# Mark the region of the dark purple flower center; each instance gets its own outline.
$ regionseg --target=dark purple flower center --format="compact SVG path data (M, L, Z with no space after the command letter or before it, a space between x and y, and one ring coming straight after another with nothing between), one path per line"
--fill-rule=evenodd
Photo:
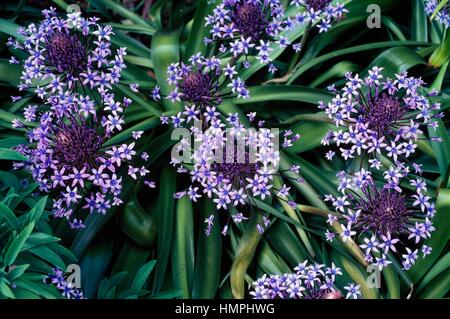
M409 219L411 212L408 208L406 202L405 197L396 191L384 188L379 189L374 186L370 186L364 190L365 198L361 198L355 208L361 210L361 214L356 224L358 226L366 230L371 230L381 235L392 234L399 234L404 230L405 224Z
M211 90L213 87L211 79L209 75L205 74L200 71L196 71L188 73L184 77L181 86L182 93L183 93L186 100L198 103L205 103L209 102L211 95Z
M75 167L79 169L85 166L92 167L96 166L100 148L101 148L104 139L99 135L95 129L83 124L73 122L69 124L61 123L54 135L54 144L53 159L57 161L57 166L64 167Z
M258 165L255 163L218 163L214 165L214 170L218 175L222 176L237 186L242 186L240 181L244 182L246 177L252 177L258 169Z
M211 168L215 171L218 176L221 176L237 187L241 187L243 183L247 183L246 178L252 178L255 174L259 168L258 163L250 162L250 157L248 152L245 153L245 159L240 164L237 154L235 154L233 159L227 159L227 155L225 150L223 157L223 163L214 163Z
M397 121L401 119L406 112L406 110L398 98L384 94L375 98L370 102L368 106L364 111L363 119L365 123L368 123L368 128L373 131L377 133L379 137L386 135L390 135L393 131L393 129Z
M67 31L63 30L54 32L47 38L46 49L46 57L50 65L54 67L60 72L75 75L81 71L86 62L85 59L85 48L76 35L72 35Z
M265 32L265 30L268 24L266 17L261 4L252 2L251 1L244 0L236 4L233 12L231 18L233 23L235 27L244 38L250 37L252 40L256 40L260 39Z
M325 9L332 1L333 0L307 0L306 2L309 8L311 8L315 10L316 11Z

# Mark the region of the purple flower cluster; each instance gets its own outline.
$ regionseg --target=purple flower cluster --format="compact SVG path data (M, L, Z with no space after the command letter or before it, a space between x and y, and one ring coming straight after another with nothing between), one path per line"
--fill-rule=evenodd
M294 20L298 23L302 23L309 24L315 26L319 29L319 33L326 32L331 28L333 21L342 18L344 14L349 11L344 7L344 4L339 3L333 4L331 0L293 0L289 3L297 7L301 7L305 8L305 11L296 15Z
M292 44L285 33L297 25L305 25L316 26L320 32L328 31L333 21L342 17L346 10L342 4L332 4L330 0L294 0L289 3L298 8L303 6L303 11L289 17L286 12L280 0L224 0L213 10L213 14L206 17L206 25L211 27L209 38L205 39L205 43L220 42L219 51L224 54L230 52L232 57L236 59L242 55L255 55L258 61L263 64L270 64L269 71L273 73L276 69L271 60L270 53L273 49L272 44L285 48ZM301 43L296 43L291 45L296 52L301 51ZM249 68L250 64L246 59L244 66Z
M350 239L357 241L358 245L365 253L365 259L369 262L374 264L381 270L392 262L388 259L388 253L402 256L403 269L409 269L419 257L420 252L425 256L431 252L431 248L421 243L424 239L429 238L435 229L431 220L435 213L435 206L427 192L427 184L423 179L417 178L409 181L413 191L404 190L399 186L401 181L407 179L409 168L403 165L399 165L384 172L385 185L381 185L374 181L371 173L363 169L350 178L344 171L337 174L339 181L338 191L342 193L342 196L327 195L326 200L330 202L336 212L329 214L327 221L330 225L337 221L341 222L341 230L339 234L344 242ZM336 237L334 233L327 231L326 238L331 241Z
M265 64L271 61L269 56L270 46L274 39L279 38L279 43L288 46L287 38L280 37L280 33L285 30L289 29L293 24L285 19L285 11L280 0L223 0L214 10L212 15L206 16L206 26L211 26L210 37L204 40L206 43L215 42L221 43L219 49L220 53L231 52L232 57L236 58L241 55L248 55L256 51L259 60Z
M44 20L37 25L33 23L26 27L19 27L18 32L20 38L16 39L10 38L7 44L18 50L25 52L28 56L23 63L23 70L19 87L20 91L33 89L36 94L43 99L51 95L60 94L64 92L73 92L82 87L96 90L101 94L107 93L111 86L119 81L122 69L126 67L123 60L126 53L124 48L119 48L114 55L111 47L110 36L114 34L111 26L101 26L96 18L83 18L79 12L69 13L65 19L58 17L54 8L43 10ZM21 64L14 56L9 63Z
M90 213L96 212L105 214L110 207L121 204L122 178L121 172L124 162L128 167L128 176L134 179L145 176L149 172L145 166L134 167L131 161L136 152L134 148L135 143L115 145L109 140L124 128L123 110L132 102L128 97L119 102L111 91L113 85L119 81L124 65L125 48L120 48L113 56L110 39L113 32L111 26L100 26L95 18L84 19L79 12L67 14L67 18L63 19L57 16L55 9L43 10L44 19L39 25L31 24L26 28L19 27L20 40L9 39L8 43L18 49L28 52L28 57L24 62L24 69L19 90L27 90L35 86L37 95L44 100L44 106L30 105L24 108L24 123L17 119L12 122L13 127L23 127L27 129L28 145L20 145L16 149L29 160L15 165L15 169L26 168L30 170L34 179L40 185L40 190L54 194L53 210L54 216L67 219L71 227L75 229L84 227L82 217L74 215L84 210ZM137 140L143 132L133 132L133 138ZM12 58L12 63L20 63L17 59ZM131 89L137 89L136 85L131 85Z
M423 134L420 128L423 124L435 128L439 125L434 119L442 117L442 113L438 113L440 107L440 103L431 103L429 97L423 95L423 80L409 76L405 72L395 75L395 80L383 77L381 68L373 67L365 79L360 79L358 75L346 74L347 82L342 90L338 92L329 104L320 103L319 107L325 111L329 118L335 122L337 129L330 131L321 143L326 145L333 141L339 149L342 156L345 160L353 158L358 155L365 154L375 158L377 154L385 154L396 162L400 159L408 158L415 150L417 141ZM335 153L331 151L327 156L330 160ZM435 95L434 90L430 95Z
M278 275L272 275L268 276L265 274L251 285L250 295L255 299L339 299L344 298L336 287L335 281L337 276L342 274L341 270L333 264L329 267L325 267L325 265L316 263L310 265L305 261L294 268L295 272ZM344 287L347 292L345 298L350 299L355 299L359 298L361 294L359 285L355 285L353 282Z
M51 284L55 286L61 293L65 298L70 299L85 299L82 290L74 287L71 283L67 282L67 277L64 271L57 268L53 268L52 273L47 276L44 280L45 283Z
M249 98L249 93L244 82L238 77L234 66L228 64L224 67L221 66L220 60L214 57L210 58L205 58L199 53L189 57L189 64L182 63L172 63L168 68L168 83L175 86L174 90L165 98L170 100L174 103L183 101L186 105L184 114L189 118L197 119L197 114L201 111L205 110L209 107L220 104L224 98L235 96L238 98ZM160 100L161 96L159 87L155 87L152 92L152 96L154 100ZM228 93L222 92L228 87ZM178 115L182 117L183 113ZM174 122L175 126L178 123Z
M27 135L30 145L22 145L17 148L19 152L28 157L28 161L15 164L15 168L26 168L30 170L35 181L39 184L42 191L55 193L55 200L53 205L55 217L67 218L72 228L80 228L84 227L82 220L73 216L77 205L82 204L82 208L87 210L91 213L96 212L103 214L113 205L121 204L122 179L120 169L124 164L128 164L128 175L137 180L137 175L144 177L149 171L143 166L134 168L130 162L136 153L134 149L135 143L105 146L109 139L122 129L124 122L122 114L124 108L132 101L126 98L121 102L115 101L113 93L104 94L104 106L100 109L96 109L96 103L87 96L62 94L53 96L47 99L51 109L43 113L37 118L37 125L28 130ZM25 113L37 112L34 106L25 110ZM24 114L30 121L37 116L29 114ZM85 204L80 202L85 196Z
M277 172L280 159L277 136L269 129L261 128L257 130L245 127L241 122L237 114L229 114L225 124L217 117L218 113L213 116L207 113L205 117L208 121L206 129L191 126L191 132L194 138L194 149L191 156L185 159L173 154L171 164L178 166L178 173L190 173L192 184L188 190L177 193L175 197L188 196L193 202L203 195L212 198L218 209L226 209L230 206L238 206L251 202L253 198L259 197L263 200L275 192L272 185L273 177ZM178 146L178 151L188 155L191 151L191 141L187 138L183 138ZM292 132L286 132L284 138L284 144L288 146L298 139L298 135L291 136ZM254 120L254 114L250 114L249 118ZM284 187L283 195L287 192L287 187Z
M436 15L437 20L447 28L450 26L450 3L447 3L440 9ZM426 13L430 16L432 16L439 4L440 3L436 0L426 0L425 5L425 9Z

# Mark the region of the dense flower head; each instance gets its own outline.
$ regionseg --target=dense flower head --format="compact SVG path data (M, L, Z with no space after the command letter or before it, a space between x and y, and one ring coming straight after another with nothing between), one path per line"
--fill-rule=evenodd
M229 206L235 206L244 205L254 197L264 199L272 195L275 191L272 184L273 176L277 174L280 157L278 146L278 135L271 130L261 127L257 130L245 127L241 122L237 114L229 114L225 122L220 119L218 112L211 110L213 115L205 112L204 117L207 121L206 130L201 123L200 127L194 126L190 129L194 139L194 148L191 153L191 136L183 138L178 146L178 151L184 154L192 154L186 158L178 158L179 154L172 155L172 164L178 166L178 172L190 173L192 184L188 190L178 193L177 197L187 195L194 201L203 194L213 199L218 209L225 209ZM300 137L296 135L290 136L293 132L286 132L284 138L283 147L287 147Z
M326 199L335 208L335 213L329 215L328 222L332 224L340 220L342 229L340 235L343 241L353 239L357 241L359 246L365 253L365 257L368 262L373 263L381 270L392 262L387 257L388 253L401 256L404 269L408 269L417 261L420 250L425 258L430 249L421 242L430 237L435 228L431 220L435 213L435 206L427 192L427 184L423 179L417 178L409 181L413 190L402 189L400 182L408 178L409 168L402 165L396 167L392 167L384 173L385 182L380 184L373 179L371 173L362 169L353 176L349 176L344 172L338 172L339 185L338 189L342 196L327 195ZM335 235L327 234L327 239L332 240Z
M136 153L134 149L135 143L105 146L112 137L122 130L124 122L122 114L124 108L132 101L125 97L123 102L115 101L113 93L105 94L104 106L99 107L88 96L63 94L53 96L48 99L49 108L37 117L28 115L36 124L26 132L30 144L18 146L17 150L28 158L26 162L14 164L17 169L25 167L31 171L33 179L39 184L41 191L54 193L54 216L67 219L72 228L80 228L84 227L81 217L75 217L75 207L79 204L90 213L97 212L104 215L111 206L121 204L120 196L122 189L121 167L128 164L128 175L135 179L139 175L143 178L148 172L144 165L140 168L134 167L131 161ZM37 106L33 106L32 110L37 111ZM30 107L24 111L30 113ZM26 120L24 125L29 124Z
M421 126L427 125L436 129L438 123L435 119L441 117L443 113L438 113L441 104L431 102L431 96L435 94L424 95L423 81L419 78L409 77L406 72L395 75L395 80L383 77L381 68L375 67L369 70L369 75L361 80L358 75L346 74L347 82L342 90L338 92L329 104L320 103L319 107L324 110L328 116L336 125L337 130L331 130L323 140L322 144L327 145L331 142L335 143L344 159L350 159L365 153L374 158L377 154L384 154L396 161L407 158L414 152L417 146L417 140L424 138Z
M326 267L325 265L316 263L310 264L306 261L294 268L295 272L278 275L264 275L251 284L250 295L255 299L340 299L344 297L336 287L336 277L342 274L341 269L332 264L331 267ZM351 283L343 288L347 291L345 298L352 299L356 299L360 297L360 286Z
M249 37L253 40L258 40L262 35L265 31L268 25L268 21L265 14L264 9L260 4L255 1L227 1L231 7L234 2L234 6L231 13L231 19L235 27L241 35L245 38Z
M44 99L51 95L69 91L74 91L79 87L94 89L102 94L108 91L112 85L119 81L124 64L125 48L120 48L114 53L111 47L110 37L114 34L111 26L101 26L96 18L83 18L80 12L68 13L66 18L59 18L54 8L43 10L44 19L37 25L33 23L26 27L19 27L18 32L20 36L16 39L10 38L7 44L29 55L23 63L23 69L19 90L33 90L40 97ZM19 60L12 58L9 62L19 64Z
M66 299L85 299L82 289L77 288L71 283L67 281L67 274L62 270L57 268L53 268L51 273L45 278L44 277L44 282L48 284L54 285Z
M183 101L185 104L185 111L172 118L173 124L177 127L181 118L191 120L199 120L198 115L202 112L209 109L213 106L221 103L223 99L234 96L245 99L249 97L249 92L244 82L238 76L234 66L227 65L223 68L220 64L220 60L214 57L210 58L205 58L199 53L190 57L189 64L182 63L173 63L169 66L167 71L169 84L174 85L174 90L165 98L175 102ZM153 90L152 95L155 100L159 100L161 97L158 87Z
M436 15L436 19L447 28L450 26L450 3L447 3L440 9ZM439 4L439 0L426 0L425 5L425 9L426 13L430 16L432 16Z
M285 12L283 6L279 0L224 0L213 10L213 14L206 17L206 26L211 25L210 37L204 40L208 43L214 41L221 43L220 52L230 52L234 58L244 54L247 55L253 50L257 50L259 59L264 63L270 62L269 53L270 49L269 46L274 39L279 37L281 32L288 29L290 24L285 20Z
M331 28L333 21L339 19L343 17L344 13L349 12L345 8L343 4L339 3L332 4L333 0L292 0L290 5L294 5L297 7L301 7L305 8L305 11L301 13L296 15L295 20L298 22L304 23L316 26L319 30L320 33L328 31Z

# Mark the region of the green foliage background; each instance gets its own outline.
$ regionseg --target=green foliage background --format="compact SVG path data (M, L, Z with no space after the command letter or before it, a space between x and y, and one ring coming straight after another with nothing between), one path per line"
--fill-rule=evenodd
M302 203L299 214L283 202L258 202L259 209L276 217L276 221L261 239L255 231L256 220L251 220L248 225L232 228L228 237L222 237L218 225L207 238L203 231L203 220L213 213L218 221L220 217L211 202L204 200L194 205L185 198L176 201L172 194L185 183L168 164L171 145L170 130L160 125L159 116L173 114L183 106L167 103L162 107L149 99L151 89L158 84L164 94L171 90L166 81L166 68L170 63L182 60L197 52L207 53L202 39L209 32L204 26L204 17L211 12L217 1L142 1L95 0L77 1L84 13L100 17L102 22L113 26L116 34L112 39L114 45L128 47L123 83L140 83L140 93L134 93L125 85L118 85L115 94L130 97L134 101L126 112L127 128L110 142L130 140L132 131L143 130L145 135L137 147L150 153L151 178L157 181L158 188L151 190L139 183L125 183L125 205L104 215L89 215L86 229L76 232L49 216L49 199L35 192L37 184L22 185L20 180L30 178L23 172L13 171L11 161L24 160L9 148L24 142L23 130L11 128L10 120L21 117L21 111L31 98L12 103L9 95L16 95L21 66L8 64L10 53L5 45L8 37L16 34L17 26L40 20L40 10L52 5L64 12L70 1L59 0L47 1L25 1L2 1L0 7L0 298L61 298L56 288L41 282L52 266L65 269L67 264L78 263L81 268L83 290L87 298L222 298L243 297L247 284L263 273L287 272L300 262L307 259L325 263L332 261L343 269L343 282L353 281L361 285L363 298L447 298L450 285L450 253L448 248L450 231L450 145L448 116L434 135L443 138L442 143L421 141L415 158L434 179L429 181L434 187L429 192L437 202L436 231L427 244L433 248L432 254L405 273L398 264L383 270L381 290L369 288L366 282L367 274L357 248L335 241L330 244L324 240L325 220L315 209L326 210L323 195L336 192L335 172L345 166L338 160L326 162L320 140L331 125L316 107L318 101L329 101L331 96L325 88L332 83L341 84L345 73L351 71L365 74L372 65L384 67L387 75L407 70L413 75L420 76L432 87L440 89L442 108L448 114L450 87L446 46L444 29L425 15L422 0L361 0L349 2L346 18L324 34L312 33L301 59L278 48L271 51L280 75L289 73L286 83L263 85L273 77L256 63L239 75L248 82L251 98L247 100L229 100L220 106L220 111L232 111L240 114L255 111L275 127L287 127L304 137L282 155L282 168L294 163L301 165L304 183L293 183L297 202ZM382 10L381 29L367 29L367 5L377 3ZM304 28L297 28L286 34L291 41L303 36ZM429 57L441 46L438 56Z

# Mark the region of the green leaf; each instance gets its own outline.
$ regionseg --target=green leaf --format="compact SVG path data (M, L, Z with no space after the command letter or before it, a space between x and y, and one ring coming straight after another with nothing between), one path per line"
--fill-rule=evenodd
M15 299L15 296L13 292L9 287L4 280L0 279L0 296L3 296L7 298Z
M146 131L159 125L160 123L160 119L156 117L151 117L122 131L118 134L114 136L102 145L105 146L109 146L124 142L125 141L132 137L132 133L135 131Z
M116 215L116 219L121 230L129 237L138 244L144 247L150 248L155 245L157 233L157 221L155 217L156 212L147 213L140 205L136 197L126 203L121 211Z
M342 61L332 66L332 67L321 74L318 74L317 78L309 85L312 87L317 87L330 80L334 78L340 78L338 79L344 78L345 74L349 72L355 72L359 71L359 66L356 64L352 63L348 61Z
M166 272L172 246L172 242L174 234L174 200L173 195L175 192L176 182L175 173L172 168L165 166L162 171L159 199L157 207L158 215L158 225L159 232L157 248L157 259L158 263L156 267L156 274L154 291L157 292L161 289Z
M413 0L412 15L412 20L411 18L412 26L412 39L418 41L428 41L428 21L424 6L423 0Z
M148 28L148 32L155 32L156 30L154 26L148 21L142 18L142 17L127 9L123 6L118 3L111 0L93 0L91 1L99 5L110 9L114 12L136 23L137 24Z
M0 149L7 148L11 148L27 142L26 139L25 139L21 137L8 137L10 138L1 139L0 142Z
M127 96L134 101L132 103L129 107L136 107L135 103L139 105L144 107L149 113L158 117L162 114L161 113L157 108L154 102L145 100L140 94L134 92L126 86L121 84L117 84L115 87L121 91Z
M331 252L332 260L336 262L337 265L350 276L351 280L357 284L360 285L362 297L365 299L377 299L378 295L377 288L370 288L367 283L368 283L367 278L367 272L359 265L354 263L349 259L341 254L333 250Z
M109 24L115 30L123 30L123 31L132 33L148 35L153 35L157 30L155 27L138 24L128 24L114 23L108 22L108 26Z
M141 57L151 57L151 50L143 44L137 40L131 37L120 31L114 30L115 35L111 37L111 41L115 46L120 47L125 47L128 53Z
M120 284L123 280L127 274L127 273L128 272L124 271L114 275L108 279L109 278L104 278L100 283L97 295L97 299L106 299L108 295L108 292L112 289L116 289Z
M447 269L450 268L450 252L447 252L446 255L439 259L434 265L426 274L419 284L416 289L416 294L420 294L427 285L437 276L443 272Z
M439 138L443 140L441 142L437 141L432 141L431 145L435 153L441 175L444 179L445 178L450 167L450 137L445 127L444 122L440 119L437 120L439 127L436 129L432 128L428 128L428 133L429 131L430 138ZM446 185L445 180L443 185Z
M3 19L0 18L0 32L7 34L15 38L19 39L24 40L25 37L17 32L17 28L20 26L9 20Z
M76 236L71 245L70 249L76 257L80 258L89 245L103 226L113 215L114 211L109 211L108 215L106 216L99 214L92 214L88 216L85 222L86 227L83 229L77 232Z
M26 264L22 265L15 265L15 267L9 272L7 276L8 280L12 282L18 278L23 274L24 274L27 269L28 269L30 265L29 264Z
M140 268L134 280L132 285L131 292L135 294L138 294L142 288L143 288L146 281L154 267L156 263L156 260L152 260Z
M244 81L246 80L255 73L262 68L267 66L263 64L258 62L254 57L250 57L248 60L251 64L250 68L244 70L240 72L240 76ZM289 41L293 43L305 33L306 28L305 24L299 24L288 31L280 33L281 35L287 37ZM274 61L286 50L276 43L270 45L271 49L269 54L270 60Z
M30 224L26 226L12 242L10 246L8 248L4 256L4 261L3 259L4 264L9 266L10 265L14 263L16 259L23 247L26 241L30 235L36 223L32 222Z
M172 275L175 286L176 289L181 290L183 298L188 299L191 291L194 273L194 257L193 210L191 201L186 195L177 201L175 215L175 228L172 258Z
M291 158L295 165L295 156L288 157L286 154L281 153L281 157L280 166L280 170L283 171L282 175L286 177L289 181L310 203L318 208L323 209L328 209L326 205L321 198L321 195L317 193L317 192L309 182L305 181L301 182L297 181L298 179L302 179L303 177L289 170L292 165Z
M46 284L42 282L42 279L38 282L31 281L23 279L24 278L20 278L14 283L16 284L18 288L22 288L31 291L31 292L48 299L60 299L62 298L61 293L57 290L55 286Z
M291 101L302 102L315 105L321 100L325 102L331 101L332 96L333 95L325 91L307 87L295 85L288 86L259 86L249 87L250 98L244 99L235 99L231 102L235 104L249 104L267 101Z
M391 18L387 16L382 16L381 20L384 25L388 28L388 30L392 32L392 34L396 36L398 41L399 40L401 41L405 41L407 40L403 33L402 32L400 26ZM427 40L422 40L425 41Z
M255 202L253 204L258 208L274 216L299 228L307 230L310 232L316 233L318 233L299 223L298 221L294 220L288 216L279 211L267 203L259 199L255 198L251 201Z
M40 199L28 214L29 215L27 217L30 223L32 221L36 223L40 220L43 213L44 212L48 197L49 196L45 196Z
M263 225L262 215L258 212L252 212L249 220L247 223L244 233L239 242L236 253L234 257L230 272L230 281L232 294L235 299L243 299L245 294L245 282L244 278L248 268L253 259L257 247L262 237L257 228L257 224Z
M205 17L210 14L215 7L217 1L203 0L197 1L196 13L195 13L193 25L190 31L184 56L184 61L187 61L189 57L199 52L200 52L204 55L207 47L203 44L204 37L208 36L209 28L205 26Z
M215 297L220 281L220 275L222 256L222 237L219 226L215 225L211 230L210 236L206 235L203 227L199 227L199 231L197 245L197 252L195 264L195 271L192 292L192 299L211 299ZM219 216L214 204L211 200L204 199L202 203L199 220L202 221L213 214L215 222L219 220Z
M289 267L283 259L277 254L272 250L265 240L261 240L260 247L258 250L258 266L262 269L264 273L271 274L279 274L288 273L291 271Z
M450 36L447 32L442 42L436 49L432 54L429 59L428 63L432 66L436 68L441 68L447 62L448 62L450 55Z
M0 59L0 82L5 82L14 87L18 85L20 81L21 70L21 66L16 64L10 64L7 59Z
M162 292L154 294L149 297L149 299L171 299L178 298L181 296L181 292L179 291L164 291L166 292Z
M46 234L47 233L37 232L33 232L28 238L23 247L23 250L28 250L34 247L51 243L54 243L60 241L60 238Z
M125 289L129 289L132 285L136 275L141 267L146 263L151 252L149 249L139 245L130 240L126 240L122 246L118 255L116 258L111 274L115 274L125 272L127 273L124 279L117 288L118 292Z
M435 17L440 11L448 2L448 0L441 0L433 13L431 17L431 19L434 19Z
M90 246L84 255L80 262L80 265L82 277L81 283L83 288L84 295L88 298L93 298L98 290L98 286L103 277L112 257L113 251L113 237L112 233L100 233L104 236L99 236Z
M429 285L419 297L419 298L426 299L435 299L444 298L450 289L450 268L447 268L447 269L436 277Z
M448 213L450 210L450 189L440 189L437 199L436 206L436 214L433 219L433 224L436 229L432 234L431 238L426 239L423 244L433 248L430 255L420 259L416 262L409 272L411 278L413 283L417 283L427 272L440 255L446 246L450 238L450 234L448 230L450 229L450 218L448 218Z
M344 55L360 52L368 51L372 50L392 47L403 46L429 46L430 44L426 42L416 41L388 41L384 42L378 42L360 45L352 47L334 51L323 55L313 59L301 65L294 73L286 84L290 84L294 81L301 75L310 69L324 62L338 57Z
M37 246L29 249L29 251L33 253L36 256L59 268L62 269L66 269L66 265L62 259L54 252L49 248L41 245L42 246Z
M296 124L291 127L291 130L296 134L300 134L301 138L290 147L285 151L288 153L297 154L309 151L317 148L323 145L320 143L329 130L335 128L334 124L315 121L303 120ZM318 118L323 114L313 114Z
M27 158L16 151L11 149L1 148L0 149L0 160L6 160L19 161L23 161L27 160Z
M11 209L2 202L0 202L0 217L1 217L5 218L12 228L17 230L18 229L20 225L18 220L14 213L11 210Z
M409 48L403 46L399 46L385 50L378 56L373 60L371 64L366 71L374 66L383 67L383 76L387 77L394 78L394 75L400 73L418 65L425 64L425 61L414 51Z
M312 239L303 228L296 227L297 232L308 252L313 259L317 255L312 247L311 241ZM290 206L288 202L279 198L277 200L281 205L288 216L292 219L299 223L304 223L303 219L301 220L294 209ZM274 188L279 189L283 186L283 184L280 177L276 176L273 182Z
M167 83L167 69L170 64L179 62L180 59L179 54L179 39L180 33L179 31L171 32L161 30L156 33L152 39L152 45L151 49L155 75L161 90L162 95L166 96L175 88ZM174 103L164 98L163 103L166 110L181 110L182 108L181 103Z
M388 295L389 299L400 299L400 285L399 280L397 275L392 268L393 267L385 267L382 272L385 280L388 292Z
M300 165L301 169L302 176L314 186L322 195L331 194L337 194L337 181L335 176L335 172L325 172L320 168L314 165L298 156L291 155L290 157L295 165Z
M292 229L284 222L279 220L272 223L273 224L270 228L266 234L266 238L270 245L284 258L288 261L291 267L296 266L307 259L307 254L306 249L303 245L299 240Z

